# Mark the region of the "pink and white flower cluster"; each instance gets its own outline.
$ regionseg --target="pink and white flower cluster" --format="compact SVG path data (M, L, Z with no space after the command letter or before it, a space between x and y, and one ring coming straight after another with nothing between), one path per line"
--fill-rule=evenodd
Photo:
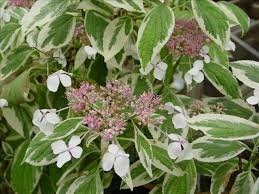
M110 141L115 137L123 133L126 127L128 120L134 118L138 120L141 124L148 125L149 123L156 124L160 124L162 120L151 116L156 112L156 110L161 107L161 98L153 93L143 93L141 96L137 97L133 95L132 89L129 85L117 80L114 81L109 81L105 87L97 87L94 85L87 82L82 83L79 88L70 88L67 92L67 97L73 110L77 113L84 116L83 123L92 130L100 134L105 140Z
M30 8L32 6L33 2L32 0L9 0L9 5L19 7Z

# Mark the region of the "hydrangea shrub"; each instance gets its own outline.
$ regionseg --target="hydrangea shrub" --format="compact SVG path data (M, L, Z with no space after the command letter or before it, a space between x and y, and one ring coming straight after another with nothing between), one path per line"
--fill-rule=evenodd
M168 194L194 194L200 186L201 177L211 177L210 193L219 194L225 191L239 194L255 194L259 192L258 167L259 123L257 109L259 101L259 62L249 60L229 61L231 54L236 48L230 37L232 27L240 27L244 35L249 30L250 18L237 6L225 1L215 2L211 0L184 0L178 1L159 0L0 0L0 126L1 132L0 193L16 192L20 194L42 193L70 194L74 193L101 194L114 188L133 190L137 187L149 188L151 194L159 193ZM199 98L194 98L191 94L199 89L205 81L220 93L219 97L209 97L202 93ZM254 92L250 95L246 92L250 90Z

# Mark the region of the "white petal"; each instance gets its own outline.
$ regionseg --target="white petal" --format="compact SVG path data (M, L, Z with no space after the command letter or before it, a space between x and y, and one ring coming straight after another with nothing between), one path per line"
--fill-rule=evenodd
M79 146L77 146L69 150L72 156L77 159L80 158L83 152L83 149Z
M112 168L114 164L115 159L115 155L111 153L108 152L104 154L102 161L102 167L104 171L110 171Z
M183 112L183 109L179 106L174 106L175 110L176 110L181 113Z
M9 22L11 19L11 18L10 14L6 11L3 15L3 19L5 22Z
M204 45L200 51L200 55L203 57L209 53L209 47L206 45Z
M193 67L194 69L199 71L203 69L204 65L204 64L203 60L196 60L193 65ZM196 75L197 73L196 74L192 74L192 75Z
M166 104L165 102L164 108L167 112L168 110L168 114L172 114L174 111L174 106L172 102L167 102Z
M97 50L92 47L88 46L85 46L84 49L88 57L88 59L92 59L91 58L95 59L97 52Z
M40 122L43 116L42 112L40 110L36 110L33 115L33 120L32 121L34 125L39 127L41 123L42 122Z
M255 105L259 103L259 98L254 96L252 96L246 99L246 101L251 105Z
M120 156L116 157L114 164L114 169L117 175L121 177L124 177L127 173L129 171L130 161L128 157L124 156Z
M210 59L209 55L205 55L204 58L204 62L206 63L210 63L211 61L211 57Z
M226 51L235 51L236 47L235 43L230 40L230 41L226 43L225 48Z
M139 70L142 75L148 75L151 71L153 69L153 65L152 64L148 64L145 68L140 68Z
M68 149L66 144L63 140L59 140L57 141L56 141L51 144L51 148L52 148L54 154L59 154L66 151Z
M0 99L0 108L2 108L8 106L8 101L5 99Z
M69 148L71 148L75 147L81 143L81 138L78 136L72 136L68 144Z
M69 152L67 151L65 152L64 152L58 155L57 160L57 167L61 168L64 164L71 160L71 156Z
M117 155L120 149L116 144L110 144L108 147L108 152L113 153L111 154Z
M58 75L52 75L48 76L47 82L47 86L50 91L55 92L57 91L59 86L60 82Z
M53 133L54 129L54 125L45 121L46 120L42 120L45 122L41 122L39 126L38 126L41 132L42 132L47 136L51 135Z
M56 124L60 122L60 118L59 117L56 113L50 112L48 113L47 113L45 117L46 117L47 122L51 123L52 124Z
M179 91L183 89L185 85L185 84L184 80L180 74L175 74L174 76L174 80L172 84L171 85L173 88Z
M198 74L193 76L193 80L197 83L201 83L204 79L204 75L201 71L199 72L198 73Z
M157 65L161 60L160 56L158 55L153 59L152 63L153 65Z
M190 145L187 141L185 144L183 144L184 149L180 154L178 157L177 161L175 162L180 162L186 160L191 160L194 156L193 151L191 145L191 143Z
M170 144L169 145L167 149L168 153L168 154L170 158L175 159L181 154L182 150L181 144L178 142L174 142Z
M181 136L177 134L169 134L168 136L170 140L175 141L185 141L185 139Z
M253 93L255 94L253 95L259 98L259 88L256 88Z
M190 85L192 82L192 76L191 73L190 75L188 71L184 76L185 82L186 80L187 85Z
M164 76L165 76L167 67L168 67L166 63L162 62L158 63L160 64L157 64L154 70L154 77L159 80L163 80Z
M174 115L173 119L172 117L172 121L174 125L174 126L176 129L185 128L187 126L187 122L185 116L181 113Z
M63 86L66 87L70 87L72 83L71 78L69 75L65 74L63 74L63 73L59 75L60 80Z

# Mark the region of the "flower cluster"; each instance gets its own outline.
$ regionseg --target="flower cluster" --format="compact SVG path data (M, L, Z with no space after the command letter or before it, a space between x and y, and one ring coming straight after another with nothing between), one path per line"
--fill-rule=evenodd
M194 58L198 56L201 49L204 44L206 44L208 38L206 36L200 29L194 19L190 20L182 20L176 21L175 28L173 33L170 38L170 39L167 44L167 46L171 53L178 56L185 55L190 56Z
M115 80L116 81L109 81L105 87L98 88L95 86L86 82L82 83L79 88L70 88L67 92L67 97L73 110L79 114L84 115L83 124L92 130L99 133L105 140L110 141L115 137L123 133L126 127L127 121L132 118L138 119L141 123L145 125L149 124L161 124L161 119L157 117L152 116L161 105L161 101L160 97L152 93L145 93L138 97L134 96L132 92L132 88L128 84L124 84L123 82Z
M9 5L19 7L30 8L32 6L33 2L32 0L9 0Z

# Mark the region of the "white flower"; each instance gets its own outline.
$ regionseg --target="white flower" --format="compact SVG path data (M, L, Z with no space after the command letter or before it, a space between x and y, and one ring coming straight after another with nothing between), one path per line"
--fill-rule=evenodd
M206 45L202 47L199 54L200 54L201 58L202 56L205 63L210 63L211 60L208 54L209 52L209 47Z
M184 138L177 134L171 134L167 136L170 138L168 139L172 140L172 143L170 143L167 150L168 152L169 157L175 160L176 159L178 158L178 162L184 160L189 160L193 158L193 155L190 143L184 139Z
M259 88L256 88L253 93L254 93L254 96L251 96L245 100L251 105L255 105L259 103Z
M230 40L225 44L225 50L228 51L233 51L233 53L236 49L236 46L234 42Z
M175 107L172 102L167 102L166 104L165 102L164 109L164 110L168 111L168 114L173 114L175 109Z
M202 71L202 70L204 66L204 64L202 60L196 60L193 65L193 68L188 71L185 75L184 78L187 84L190 85L192 82L193 79L196 83L201 83L204 79L204 75Z
M78 146L81 142L81 140L79 136L72 136L69 142L68 143L68 147L66 144L63 140L59 140L52 143L51 146L52 149L54 154L58 155L57 158L57 167L61 168L64 164L71 160L72 156L77 159L81 157L83 150L80 146Z
M173 83L172 81L171 87L172 87L178 91L180 91L184 88L185 84L184 79L182 77L182 72L174 74L173 79Z
M8 11L1 8L0 9L0 19L1 19L6 22L9 22L11 19L11 17Z
M53 133L54 127L54 125L60 122L60 119L56 113L56 110L54 109L43 109L41 110L36 110L33 115L33 119L32 121L35 126L39 127L40 131L42 131L45 135L49 135Z
M57 61L58 63L62 65L62 67L66 67L67 63L67 61L61 49L56 49L53 54L53 56Z
M0 99L0 108L3 108L8 106L8 101L5 99Z
M121 177L125 176L129 170L130 163L129 156L128 154L127 154L116 145L114 144L110 144L108 147L108 152L105 153L102 160L102 166L104 171L110 171L114 166L114 169L117 175Z
M47 86L50 91L55 92L57 91L60 83L61 82L64 87L70 87L71 85L71 79L70 74L62 70L60 70L48 76L47 82Z
M84 49L87 55L87 58L90 59L95 59L96 58L97 50L94 48L89 46L85 46Z
M139 70L141 74L146 75L148 75L154 68L154 72L153 73L155 78L159 80L163 80L163 79L165 76L168 65L166 63L162 62L159 56L157 56L153 61L153 62L149 64L144 68L140 68L140 70Z
M175 110L179 112L173 116L172 121L174 125L175 128L178 129L182 129L187 127L187 124L188 116L185 110L178 106L174 106Z

